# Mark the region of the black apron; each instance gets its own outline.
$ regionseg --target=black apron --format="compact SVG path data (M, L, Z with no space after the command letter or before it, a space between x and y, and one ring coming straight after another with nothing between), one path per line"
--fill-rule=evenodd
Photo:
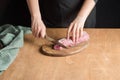
M40 9L43 21L47 27L52 27L50 28L55 27L68 27L70 24L76 17L81 8L82 4L83 4L84 0L40 0L39 3L40 1L39 5L40 3ZM86 27L95 27L95 22L96 24L95 20L96 22L95 16L96 18L95 13L95 9L94 9L89 16L86 21L85 26Z

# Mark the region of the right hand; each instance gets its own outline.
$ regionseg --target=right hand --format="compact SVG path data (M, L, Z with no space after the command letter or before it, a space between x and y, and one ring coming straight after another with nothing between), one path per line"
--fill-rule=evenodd
M46 27L43 22L40 18L37 17L35 18L30 19L32 20L31 29L32 27L32 33L35 37L39 38L41 38L39 37L44 38L46 34Z

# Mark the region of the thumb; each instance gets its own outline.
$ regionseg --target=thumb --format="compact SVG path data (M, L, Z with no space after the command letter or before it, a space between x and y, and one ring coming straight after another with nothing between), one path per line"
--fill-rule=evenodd
M41 37L44 38L46 34L46 30L44 29L42 29L41 32Z

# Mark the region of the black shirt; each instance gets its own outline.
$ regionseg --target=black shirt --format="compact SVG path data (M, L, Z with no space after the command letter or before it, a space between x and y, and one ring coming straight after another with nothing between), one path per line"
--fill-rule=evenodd
M76 17L84 1L85 0L40 0L40 9L42 17L42 18L44 22L47 27L68 27L70 24ZM86 23L86 27L91 27L95 26L95 8L91 13L88 18L89 18L91 19L87 19Z

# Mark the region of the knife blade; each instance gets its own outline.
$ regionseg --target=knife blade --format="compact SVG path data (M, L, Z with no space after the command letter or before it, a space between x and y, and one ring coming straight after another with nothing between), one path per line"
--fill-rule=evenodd
M65 46L54 39L50 37L47 35L46 34L45 39L53 43L54 44L58 44L62 47L67 48L69 48Z

